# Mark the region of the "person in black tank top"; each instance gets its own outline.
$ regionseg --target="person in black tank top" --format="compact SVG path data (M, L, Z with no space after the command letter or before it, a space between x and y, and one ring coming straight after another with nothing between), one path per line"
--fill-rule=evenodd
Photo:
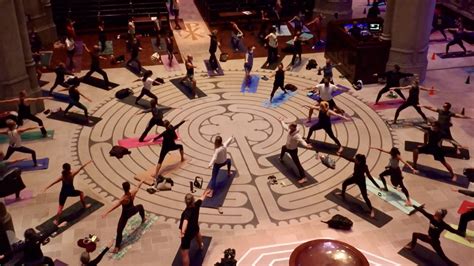
M219 67L216 55L217 49L220 44L217 39L217 30L213 30L209 36L210 36L210 44L209 51L210 55L209 59L209 63L211 70L217 73L218 73Z
M313 132L318 130L323 129L332 140L337 144L339 148L338 153L340 153L344 150L339 140L337 139L332 130L332 125L330 117L331 115L339 117L345 120L351 120L350 118L346 117L335 112L329 109L329 102L322 101L319 106L313 107L315 106L304 106L314 110L319 110L318 122L313 125L309 128L309 131L307 136L306 141L309 142Z
M142 224L146 221L144 208L141 204L137 205L134 205L134 199L140 188L144 182L142 179L134 190L130 191L130 183L126 182L122 183L124 194L120 200L110 209L102 215L103 219L111 212L120 206L122 206L122 212L118 224L117 228L117 232L115 246L113 253L117 253L120 249L122 240L122 234L125 227L129 219L137 213L139 213L142 220Z
M82 79L88 79L95 72L96 72L102 75L105 83L105 89L110 88L112 87L109 83L108 77L106 72L100 67L100 59L104 60L108 59L104 57L99 55L100 49L99 45L94 45L92 50L89 50L85 43L83 45L84 49L88 52L91 58L91 64L90 69Z
M52 97L41 97L27 98L26 90L25 92L24 90L19 93L19 97L11 99L5 100L0 101L0 104L14 103L18 104L18 113L17 122L18 126L23 126L23 119L28 119L35 122L39 125L43 137L47 137L47 131L44 126L43 121L39 118L31 113L31 109L30 105L32 102L46 100L52 100Z
M84 97L87 101L92 102L89 98L82 94L78 89L78 87L80 83L79 79L75 77L71 82L72 85L68 86L70 87L62 90L68 90L69 98L69 103L65 110L64 109L64 113L65 117L67 115L69 110L74 106L84 111L84 113L87 123L88 123L92 122L89 120L87 107L80 102L80 96Z
M147 126L142 134L139 139L140 142L144 142L146 136L153 126L160 126L164 127L163 116L163 112L157 108L157 101L153 98L150 102L151 107L150 108L139 113L140 114L148 113L149 111L152 115L152 117L149 121Z
M69 87L68 86L65 82L65 75L73 75L73 73L67 70L64 63L63 64L62 62L58 64L54 71L56 75L55 81L52 87L50 88L49 95L53 95L52 94L55 88L59 85L65 88Z
M45 192L51 187L60 182L62 182L62 185L59 197L59 206L55 221L54 222L56 225L59 224L59 220L67 198L70 197L75 197L79 196L82 204L85 209L91 207L91 204L85 204L84 193L81 191L75 189L73 182L76 175L89 164L93 161L88 161L79 168L71 172L71 165L67 163L63 163L63 170L61 176L58 178L44 189L43 192Z
M284 67L282 63L281 62L278 66L278 68L272 76L270 76L270 78L274 76L275 77L272 91L270 95L270 103L272 103L272 98L273 100L274 95L278 88L282 89L285 92L283 93L287 93L287 92L284 87L285 74L285 70L282 68Z
M345 192L348 185L355 184L359 187L363 198L369 208L371 217L375 219L375 213L372 206L367 194L366 180L365 176L370 179L373 184L379 189L381 189L370 174L368 167L366 163L366 159L365 155L358 154L354 157L347 157L341 154L340 156L345 159L349 161L354 163L354 171L353 175L345 180L342 184L342 192L338 194L345 200Z
M403 87L399 87L400 90L409 90L409 95L405 102L403 103L397 108L393 122L393 124L396 124L398 118L401 111L411 106L412 107L420 114L425 121L427 121L427 117L426 116L421 109L419 105L419 96L420 90L427 91L431 91L425 87L419 86L419 82L418 77L414 80L412 85ZM391 92L395 90L395 88L390 88Z
M185 85L185 81L190 82L192 85L191 90L192 88L192 98L194 98L197 96L196 93L196 80L194 77L194 69L197 67L193 65L193 56L189 55L187 55L187 57L185 61L186 72L186 76L180 80L180 83L184 85Z

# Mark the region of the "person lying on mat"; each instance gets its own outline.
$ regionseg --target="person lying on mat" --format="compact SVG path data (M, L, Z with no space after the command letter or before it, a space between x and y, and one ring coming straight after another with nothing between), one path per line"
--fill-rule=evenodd
M102 259L112 246L114 244L114 240L112 239L107 245L95 259L91 260L90 257L90 253L86 251L82 252L80 257L81 265L82 266L96 266L100 263Z
M467 237L466 234L467 226L468 222L474 220L474 207L470 207L465 213L461 214L458 226L458 234L461 236L466 237L467 240L471 242L474 241L474 237ZM467 196L474 197L474 191L470 190L466 190L462 189L452 188L453 191L458 192Z

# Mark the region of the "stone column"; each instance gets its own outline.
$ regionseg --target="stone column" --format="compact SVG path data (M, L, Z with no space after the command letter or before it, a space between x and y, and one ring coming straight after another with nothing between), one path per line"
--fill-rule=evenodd
M315 3L313 11L313 15L323 14L327 18L323 20L324 25L330 21L335 19L334 13L338 13L338 19L348 19L352 18L352 0L315 0Z
M393 18L391 22L391 46L387 68L397 64L401 66L403 72L409 72L419 74L421 82L425 78L428 61L427 56L429 45L429 39L436 1L434 0L398 0L393 1L394 7L394 11Z
M380 37L381 40L387 41L391 40L392 21L395 9L395 1L397 0L386 0L386 8L384 21L383 32Z
M23 2L25 15L28 15L28 29L31 30L34 28L39 35L43 42L43 44L51 44L57 39L57 35L56 26L54 23L52 13L52 9L50 0L17 0Z

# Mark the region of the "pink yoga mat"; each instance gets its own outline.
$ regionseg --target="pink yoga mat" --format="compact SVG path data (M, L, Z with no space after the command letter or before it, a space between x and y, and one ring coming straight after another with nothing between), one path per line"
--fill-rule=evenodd
M385 110L390 109L397 108L405 101L402 99L391 99L393 100L380 101L376 106L375 103L370 103L369 106L374 110Z
M119 145L126 148L136 148L145 146L161 144L163 140L161 138L156 141L152 141L153 139L154 138L158 136L158 134L153 134L155 135L149 135L146 137L144 142L140 142L138 138L133 138L123 139L118 141L118 145ZM179 134L176 135L178 136L177 140L181 140Z
M180 71L181 69L179 63L177 61L175 56L173 57L172 62L172 66L169 65L169 62L168 57L169 56L166 55L162 56L162 61L166 71Z
M28 200L33 198L33 193L31 190L25 189L20 192L20 198L22 199L16 200L15 194L10 195L4 198L5 200L5 205L9 205L14 203L23 201Z

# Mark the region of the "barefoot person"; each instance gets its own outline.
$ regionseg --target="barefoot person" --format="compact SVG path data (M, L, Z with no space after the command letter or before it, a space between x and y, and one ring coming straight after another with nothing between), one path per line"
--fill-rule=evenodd
M6 134L9 140L9 145L6 153L3 160L8 160L14 152L26 153L31 154L34 165L36 168L38 165L36 157L36 152L33 150L22 145L21 135L20 134L24 132L39 128L37 127L29 127L21 129L17 127L17 123L9 118L6 122L8 130L0 131L0 134Z
M245 75L246 87L248 87L251 85L251 81L252 79L250 74L253 67L254 58L254 54L255 46L249 46L245 55L245 59L244 66Z
M139 95L136 99L135 104L139 105L139 100L145 95L151 98L157 102L158 100L157 96L151 92L152 86L157 85L161 84L160 83L153 80L151 77L153 74L154 73L150 70L146 70L148 71L145 71L142 78L143 86L143 87Z
M92 102L92 100L86 96L81 93L78 89L80 82L78 78L74 78L71 82L72 86L71 84L68 89L63 89L62 91L68 90L69 98L69 103L65 110L64 111L64 116L68 116L68 111L74 106L84 111L85 118L87 123L92 123L89 119L87 107L80 102L80 96L84 97L87 101Z
M400 152L398 148L394 147L389 151L384 150L379 148L371 147L369 149L375 149L380 151L384 153L390 154L389 164L385 169L379 176L384 186L383 190L388 192L386 181L384 177L389 175L391 180L392 185L396 188L400 187L402 191L406 196L406 200L405 205L410 206L412 205L409 197L409 193L405 186L403 182L403 178L401 170L399 164L401 162L408 167L415 173L419 172L416 170L409 164L401 158Z
M284 87L285 73L284 67L282 63L281 62L278 66L278 68L275 72L275 73L268 78L275 77L272 91L270 95L270 102L271 104L275 93L278 89L279 88L284 91L285 95L287 92Z
M74 74L73 73L67 70L65 64L61 62L61 63L58 64L54 71L56 75L55 81L52 87L50 88L49 95L53 95L52 94L54 90L58 85L64 87L62 88L67 88L68 86L65 82L65 76L68 75L72 76Z
M153 98L150 102L150 108L139 113L140 114L148 113L148 112L152 114L152 118L149 121L147 126L142 134L139 139L140 142L144 142L146 136L153 126L160 126L164 127L163 116L163 112L157 108L157 101Z
M181 162L184 162L184 149L182 144L176 144L175 140L178 138L176 131L186 120L181 121L181 122L174 126L166 119L163 123L166 130L156 137L155 136L154 141L159 140L157 139L163 138L161 151L160 152L158 163L157 163L155 172L153 176L155 179L154 186L156 186L164 180L159 173L162 164L166 156L170 151L179 150L181 157Z
M330 80L328 77L324 78L322 84L319 84L314 87L307 89L309 90L313 93L319 94L320 98L319 96L318 102L320 102L324 101L329 103L329 109L333 110L338 113L340 114L344 114L344 110L338 107L335 103L333 93L334 95L337 91L341 91L346 92L347 90L334 85L335 84L330 84ZM311 117L312 111L310 108L310 112L309 117Z
M140 214L142 220L142 224L146 221L144 207L140 204L138 205L134 205L134 200L144 181L142 180L137 186L134 190L130 191L130 183L127 181L122 183L124 194L116 204L110 209L101 216L104 218L110 213L120 206L122 206L122 212L118 224L117 228L117 232L114 251L113 249L112 253L117 253L120 249L122 241L122 235L126 225L129 219L133 216L138 213Z
M213 192L217 185L217 178L220 168L226 165L227 167L227 174L229 178L231 174L231 159L227 158L227 148L233 140L233 136L228 139L224 144L221 136L217 136L214 142L214 147L215 149L214 154L209 164L208 168L212 167L212 174L211 178L209 182L209 197L213 197Z
M423 120L427 121L427 118L419 106L419 97L420 91L430 91L430 89L428 89L419 85L419 80L417 76L411 85L403 87L398 87L398 89L403 90L409 90L409 95L405 102L400 105L397 109L395 113L395 118L394 116L393 124L396 124L398 118L401 111L409 107L413 107L420 115L423 119ZM393 91L397 88L390 88L390 91Z
M194 69L197 68L193 63L193 56L188 54L185 60L186 74L186 76L180 80L180 83L184 85L184 82L187 81L191 83L192 85L191 90L192 88L192 94L194 98L197 96L196 93L196 85L197 83L195 78L194 77Z
M43 192L45 192L51 187L60 182L62 183L61 190L59 196L59 205L56 217L54 221L55 224L59 224L58 223L65 204L68 197L75 197L79 196L82 204L84 208L89 208L92 204L86 204L85 201L83 192L75 189L74 184L74 179L77 174L89 164L93 161L88 161L79 168L71 172L71 165L68 163L64 163L62 167L62 172L60 177L59 177L53 182L45 188Z
M338 194L345 200L345 193L347 186L354 184L358 186L361 192L363 198L369 208L370 212L370 217L375 218L375 213L367 194L366 180L365 176L367 176L374 185L379 189L380 189L379 185L375 181L371 175L366 163L366 159L365 155L358 154L354 157L347 157L342 154L339 156L349 161L354 163L354 170L353 175L345 180L342 184L342 192Z
M88 79L95 72L99 73L103 77L106 89L108 88L112 88L112 87L109 82L107 73L100 67L100 60L107 60L107 58L99 55L100 51L101 51L99 46L98 45L94 45L91 51L89 49L85 43L84 42L83 46L85 50L89 53L91 60L90 70L89 70L83 78L84 79Z
M200 232L199 223L199 216L200 208L204 199L209 195L210 191L206 190L199 199L195 201L193 194L186 194L185 199L186 209L182 212L179 226L181 242L180 247L180 251L182 259L182 266L189 266L190 264L189 251L192 239L196 239L199 249L203 249L204 245L202 240L202 236Z
M393 70L391 70L381 74L375 74L372 76L384 78L386 79L386 85L379 91L377 96L376 99L375 104L378 104L380 99L384 93L389 92L391 87L399 87L400 85L400 80L403 78L412 77L413 75L414 74L400 72L400 68L401 69L399 65L395 64ZM404 100L406 100L406 99L403 93L398 88L393 90Z

